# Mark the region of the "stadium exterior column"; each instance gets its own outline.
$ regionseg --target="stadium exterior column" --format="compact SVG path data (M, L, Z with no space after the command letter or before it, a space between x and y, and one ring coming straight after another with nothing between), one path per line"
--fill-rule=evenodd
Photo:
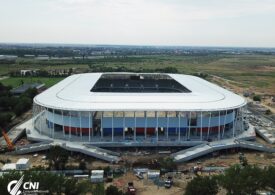
M101 141L103 138L103 110L101 113L101 130L100 128L101 132Z
M134 141L136 141L136 112L134 110L134 126L135 124L134 131Z
M34 128L34 119L35 121L34 108L35 104L33 104L32 109L32 117L33 115L32 120L32 125Z
M211 121L211 112L210 110L209 121L208 126L207 139L209 138L210 129Z
M114 112L112 110L112 143L114 140L114 122L113 124L114 118Z
M123 112L123 140L125 140L125 127L126 129L125 124L125 112Z
M239 108L241 109L241 131L243 131L244 130L243 125L243 111L244 111L243 107Z
M145 141L147 138L147 111L145 111L145 130L144 128L145 134Z
M63 137L65 137L64 123L64 117L63 110L61 110L62 118L62 125Z
M218 139L220 140L221 135L220 132L221 128L220 130L221 123L220 125L220 116L221 118L220 114L220 110L219 113L219 121L218 134Z
M55 127L55 112L53 108L53 129L52 136L54 139Z
M158 143L158 112L156 110L155 114L156 120L157 126L156 124L156 129L157 141Z
M191 117L191 112L189 112L189 116L188 127L188 135L187 139L190 139L190 132L191 128L190 130L191 126L191 121L192 115Z
M42 120L43 112L43 107L40 107L41 112L39 113L41 113L39 117L40 127L40 133L41 135L42 123L43 118Z
M168 141L169 137L169 129L168 131L169 127L169 115L167 111L166 112L166 124L167 122L166 129L166 138Z
M95 116L96 112L92 112L89 114L91 114L90 118L91 116L90 120L91 126L90 124L90 129L92 132L92 140L94 137L94 133L95 129L93 127L94 122L93 119Z
M200 114L201 121L199 122L201 122L200 133L200 139L202 142L202 110Z
M71 119L72 121L72 115L70 110L69 114L70 112L70 122L69 135L69 140L71 140L71 132L72 124Z
M178 141L182 140L181 139L180 135L181 136L180 130L181 126L180 121L180 112L178 112L178 123L179 127L178 130L179 128L178 135Z
M227 109L225 115L224 120L224 124L223 128L222 139L224 137L224 133L226 124L227 114Z
M89 143L91 140L91 112L89 112L89 120L88 118L89 122L88 120L89 134Z
M236 114L236 110L237 109L233 110L233 137L235 137L235 126Z
M80 125L79 124L80 128L80 132L81 139L82 141L82 115L80 110L79 112L79 117L80 117L79 121Z

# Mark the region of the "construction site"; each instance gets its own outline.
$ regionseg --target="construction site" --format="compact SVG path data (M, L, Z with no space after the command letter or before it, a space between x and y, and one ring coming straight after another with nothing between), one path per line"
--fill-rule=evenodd
M188 182L197 175L213 175L223 173L226 169L232 165L240 163L244 160L261 167L265 167L269 165L275 165L274 144L275 140L274 131L274 121L254 110L248 103L247 109L242 111L241 120L236 118L236 122L234 125L236 134L231 137L224 137L227 139L219 139L219 135L223 135L222 131L208 139L203 139L199 136L205 136L204 131L198 131L198 139L193 139L191 135L189 140L181 139L177 141L169 142L160 139L152 145L152 143L142 142L143 147L131 140L123 143L123 146L108 142L95 142L95 144L85 141L78 142L79 138L73 139L60 139L57 137L50 139L33 128L32 129L33 121L30 114L26 112L27 117L14 127L8 131L2 130L2 136L0 140L1 145L0 164L3 173L16 168L16 164L24 159L28 159L29 165L28 169L37 168L41 168L48 169L49 163L47 156L48 151L54 146L58 146L70 153L65 172L69 177L75 177L81 179L86 179L96 183L105 183L105 189L112 184L125 192L130 192L133 194L181 194L185 189ZM79 162L85 162L85 169L79 169ZM101 170L105 170L98 176L93 176L93 173ZM236 131L245 127L244 131ZM159 139L162 134L157 134ZM96 182L91 178L97 178ZM46 127L50 129L53 127Z

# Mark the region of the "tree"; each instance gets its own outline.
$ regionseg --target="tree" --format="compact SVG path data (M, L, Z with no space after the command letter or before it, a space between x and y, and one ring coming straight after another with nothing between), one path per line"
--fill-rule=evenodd
M164 158L160 159L160 168L163 169L167 170L168 171L172 171L177 169L177 165L173 160L172 158L168 157L166 158Z
M79 169L82 170L86 170L86 163L83 161L82 160L79 164Z
M275 167L273 166L269 166L263 170L263 185L264 185L266 190L272 190L270 191L275 192Z
M264 189L264 185L263 178L264 177L263 172L259 167L250 165L244 166L245 167L238 165L234 165L225 171L224 175L220 176L219 182L221 186L227 190L227 194L232 195L237 195L256 194L256 190Z
M15 105L14 110L15 114L18 116L25 112L26 111L31 108L32 104L32 100L29 97L23 96L18 99L19 100L17 104Z
M68 151L67 151L63 149L59 146L54 146L50 148L48 154L47 153L47 158L49 161L49 166L51 167L53 166L56 170L63 169L64 169L69 157Z
M268 108L265 112L266 115L268 115L272 114L271 110L269 109Z
M188 183L186 188L185 195L214 195L218 193L218 185L216 179L212 177L204 176L206 177L198 176L197 176Z
M106 195L123 195L124 193L115 186L111 185L106 189L105 194Z
M11 121L12 115L9 113L0 113L0 127L4 128L4 126L5 128L7 124Z
M253 101L261 101L261 96L260 95L257 95L253 96Z
M102 183L97 183L99 184L95 184L92 190L92 194L99 195L105 195L104 184Z
M36 88L29 88L23 95L28 97L32 99L38 94L38 92Z

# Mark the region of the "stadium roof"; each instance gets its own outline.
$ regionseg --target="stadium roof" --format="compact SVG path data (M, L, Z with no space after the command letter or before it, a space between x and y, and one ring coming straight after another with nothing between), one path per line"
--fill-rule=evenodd
M194 76L177 74L153 73L86 73L84 74L78 74L70 76L35 97L34 102L42 106L55 109L82 111L207 111L224 110L238 108L246 104L246 100L243 98L225 89L200 78ZM151 92L125 92L121 91L117 92L110 91L106 92L94 92L92 89L103 75L123 76L124 75L146 75L167 76L186 88L189 91L183 92L178 92L172 91L159 93L155 91Z

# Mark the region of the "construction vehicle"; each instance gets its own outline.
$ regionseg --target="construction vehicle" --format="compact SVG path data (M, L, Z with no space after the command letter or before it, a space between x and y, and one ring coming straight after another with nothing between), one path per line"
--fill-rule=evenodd
M2 134L6 142L7 146L7 147L9 151L14 150L14 145L10 139L5 131L6 130L2 130Z
M171 188L173 184L173 181L171 176L168 176L166 180L165 181L165 185L164 183L165 188Z
M128 189L127 187L128 194L133 195L137 194L136 193L136 188L134 188L133 182L129 182L128 185Z

